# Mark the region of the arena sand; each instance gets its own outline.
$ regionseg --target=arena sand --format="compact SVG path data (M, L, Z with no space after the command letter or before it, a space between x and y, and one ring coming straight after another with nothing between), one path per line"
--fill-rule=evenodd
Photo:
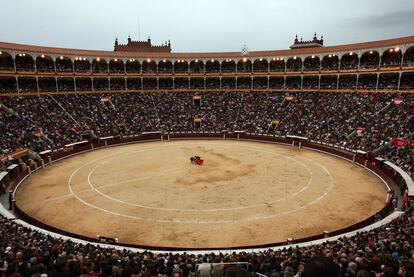
M42 222L63 230L95 238L98 234L119 239L119 242L148 246L198 248L240 247L285 241L289 238L300 238L338 229L363 220L379 211L384 205L386 190L384 183L369 171L344 160L314 151L267 143L211 140L139 143L88 152L53 164L33 175L20 187L16 195L17 205L28 214ZM191 155L200 155L205 161L204 165L197 166L190 163Z

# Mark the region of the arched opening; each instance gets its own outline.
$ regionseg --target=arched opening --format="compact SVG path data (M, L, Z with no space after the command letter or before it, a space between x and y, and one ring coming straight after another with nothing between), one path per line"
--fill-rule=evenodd
M285 63L284 58L273 58L270 62L269 68L270 66L270 72L284 72L285 70Z
M71 92L75 91L74 86L74 80L73 78L65 77L59 77L61 78L57 78L58 87L58 91L61 92Z
M247 73L252 72L252 63L249 59L245 58L239 60L237 64L237 72L242 73Z
M267 60L263 58L258 58L260 59L256 59L253 64L253 71L256 72L268 72L268 67L269 65Z
M54 72L54 64L53 59L49 56L45 55L41 55L36 58L36 68L38 72Z
M272 89L283 89L284 87L284 82L285 80L283 76L272 76L270 77L269 78L269 88Z
M398 89L399 74L397 73L385 73L379 75L378 85L378 89L385 90L394 90Z
M204 73L204 63L201 61L197 59L198 60L194 60L190 62L190 72L193 73Z
M75 80L77 91L92 91L92 79L90 78L83 77L81 78L76 78Z
M302 71L302 62L301 58L295 56L288 59L287 61L286 68L287 66L287 71L294 72L298 72Z
M205 65L205 72L208 73L216 73L220 72L220 64L217 60L211 59L213 60L208 60Z
M221 72L224 73L235 73L236 71L236 64L234 60L230 59L225 59L227 60L222 61L221 66Z
M157 65L155 61L153 60L147 59L142 62L142 73L151 74L157 73Z
M142 88L142 79L140 78L127 78L127 86L128 90L141 90Z
M398 47L396 48L392 48L387 50L383 53L381 63L382 67L397 67L401 65L402 57L402 52Z
M95 91L109 91L109 79L107 78L93 78L93 87Z
M188 73L188 65L187 61L183 60L177 60L176 62L175 60L174 67L174 73Z
M400 90L414 90L414 72L403 72L401 76Z
M237 80L237 89L251 89L252 85L252 81L250 77L238 77Z
M125 89L125 79L123 78L110 78L110 87L111 91L115 90L116 91L124 91Z
M414 46L413 46L409 48L405 51L404 58L403 65L406 66L414 66Z
M204 89L204 78L190 78L190 88L193 89Z
M141 71L141 67L140 62L134 59L129 59L126 63L126 72L129 73L140 73Z
M18 77L18 80L19 92L37 92L37 85L36 78L32 77Z
M0 70L3 71L13 71L14 69L14 64L12 56L8 53L3 51L0 51Z
M56 64L56 71L59 72L73 72L73 66L72 62L70 58L63 56L61 56L57 58L55 62Z
M175 78L174 81L175 89L188 89L189 87L189 79L186 77L177 77L179 78Z
M377 81L377 75L375 74L361 74L360 76L359 74L358 85L358 89L374 90L376 89Z
M155 78L143 78L143 89L146 90L156 90L157 88L157 79Z
M114 59L110 60L109 65L109 69L110 73L116 73L121 74L125 73L124 64L122 60L115 58L117 59ZM111 85L112 87L112 84Z
M221 80L221 88L224 89L235 89L236 87L236 81L235 77L223 77Z
M5 76L4 77L0 77L0 92L5 93L12 92L16 92L17 90L17 82L15 77L11 77Z
M219 89L220 87L220 79L218 78L212 77L210 78L206 78L206 89Z
M323 57L322 62L322 66L321 70L338 70L339 64L339 59L337 55L335 54L330 54Z
M338 85L338 89L349 89L354 90L356 89L357 75L353 74L349 74L351 75L339 75Z
M75 72L79 73L83 73L90 72L91 70L91 65L88 59L84 57L76 57L74 61L74 66Z
M352 52L346 54L344 54L341 59L340 65L340 69L346 70L357 69L358 67L358 61L359 59L357 54Z
M100 58L95 58L92 62L92 69L93 73L108 73L108 65L106 61L104 59Z
M306 57L304 61L304 71L319 71L320 69L320 59L318 56L312 55L313 56Z
M254 77L253 80L253 89L267 89L268 83L268 78L266 77Z
M302 88L305 89L313 89L317 90L319 86L319 77L317 76L312 76L306 75L304 76L303 77L303 84Z
M366 69L377 68L378 68L379 64L379 53L376 51L370 50L372 51L370 51L363 53L360 59L360 68Z
M21 54L17 54L15 58L16 66L16 70L19 71L34 71L34 61L32 56L28 54L24 53L19 53Z
M287 76L286 79L286 88L289 89L300 89L301 87L301 76Z
M171 61L167 60L163 60L158 63L158 72L161 73L166 73L166 74L174 72L173 71L173 66ZM171 77L170 79L172 80Z
M322 75L321 77L320 84L320 88L323 89L336 89L337 87L337 83L338 79L337 75Z
M159 78L159 89L173 89L173 79L171 78ZM172 69L172 62L171 64L171 71Z
M57 90L56 83L56 79L52 77L39 77L38 79L39 91L42 92L53 92Z

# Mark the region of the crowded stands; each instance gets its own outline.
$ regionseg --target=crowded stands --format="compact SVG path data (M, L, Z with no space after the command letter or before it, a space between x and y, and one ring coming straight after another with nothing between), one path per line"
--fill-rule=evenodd
M277 250L258 251L254 252L191 254L139 252L125 249L105 248L89 244L76 243L70 240L58 239L26 227L11 219L0 217L0 276L37 276L41 277L80 276L112 277L141 276L177 277L188 276L210 276L218 277L223 276L312 276L368 277L372 276L395 277L407 277L414 276L413 242L414 215L412 207L389 224L373 230L359 233L352 237L339 239L305 247L287 247ZM248 270L241 270L238 275L229 275L234 269L245 263L250 264ZM212 267L210 263L229 263L234 265L217 265ZM264 275L252 275L259 273Z
M5 94L18 92L21 93L52 92L56 91L63 92L94 91L108 90L115 91L121 90L126 91L149 90L170 90L175 89L210 90L231 89L280 90L284 89L321 90L330 90L332 91L353 89L376 91L393 90L409 91L414 89L413 72L405 72L401 74L397 73L384 73L378 74L370 73L335 75L317 75L269 76L256 76L252 77L244 76L235 77L231 76L226 76L221 78L213 77L194 76L189 78L183 76L173 78L166 76L158 77L125 77L111 75L111 77L103 76L97 76L93 78L86 76L81 76L74 78L70 76L61 76L57 77L43 76L37 78L28 76L8 77L10 76L0 77L0 92ZM139 82L139 84L130 84L134 82Z
M145 93L54 95L7 97L1 97L2 108L0 115L2 120L1 149L4 154L22 148L28 148L38 151L59 148L63 145L81 140L81 130L90 130L98 137L138 134L141 132L161 130L165 132L186 131L202 131L241 130L253 133L269 133L281 136L290 135L299 135L314 140L366 151L376 151L379 147L384 155L408 153L403 159L391 158L411 172L412 154L401 149L395 150L391 140L398 138L412 141L414 121L413 113L414 99L413 94L379 93L329 93L307 92L274 93L262 92L162 92L156 93L149 92ZM102 79L96 89L106 90L108 79ZM193 100L194 95L201 96L201 105L195 106ZM62 82L61 88L63 91L73 83ZM197 117L202 119L201 125L195 125L193 120ZM289 83L293 88L298 81L293 78ZM312 88L312 78L308 78L307 87ZM42 135L32 135L38 129ZM272 124L274 119L278 119L278 125ZM189 85L183 80L183 86Z

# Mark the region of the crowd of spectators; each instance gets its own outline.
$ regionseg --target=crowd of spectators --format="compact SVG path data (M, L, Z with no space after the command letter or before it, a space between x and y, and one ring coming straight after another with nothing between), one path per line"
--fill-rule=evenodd
M28 92L32 93L41 92L51 92L55 91L64 92L87 91L115 91L154 90L191 89L195 90L210 89L254 89L258 90L273 89L290 89L321 90L351 89L382 90L389 90L396 91L400 88L402 90L414 90L413 73L408 72L402 74L400 79L398 73L381 73L380 75L369 73L360 74L357 79L357 75L323 75L320 77L316 75L294 76L275 76L265 77L261 76L249 77L238 76L240 77L227 76L220 79L216 77L208 77L204 79L203 77L178 77L174 78L168 77L161 77L157 79L156 77L130 77L126 78L113 76L109 78L103 76L91 78L86 76L74 78L69 76L65 77L39 77L37 78L28 76L18 77L0 77L0 92L4 93L17 92Z
M93 78L85 76L75 78L71 76L52 77L42 76L43 77L23 76L13 77L5 76L0 78L0 93L17 92L50 92L57 91L64 92L85 91L154 90L161 89L165 90L178 89L254 89L327 90L361 89L372 90L412 90L414 86L413 72L393 73L375 73L363 72L359 74L287 76L272 76L268 77L258 76L251 77L243 76L236 77L231 74L226 74L237 70L241 74L250 70L252 66L256 66L253 72L275 71L285 69L284 60L271 60L269 64L263 59L257 59L253 62L241 60L237 63L233 60L224 60L220 67L217 61L210 60L206 64L206 70L213 70L217 65L226 76L220 77L191 77L183 76L174 78L167 76L157 78L153 76L139 77L127 77L113 76L121 73L122 69L133 72L141 69L140 64L134 60L128 60L124 66L120 60L114 59L109 62L110 77L99 74ZM55 67L58 72L83 72L91 67L98 73L107 72L108 64L102 59L95 59L92 63L80 58L74 61L73 68L69 59L65 57L58 57L54 66L51 57L45 56L36 58L37 71L50 72ZM197 60L187 64L184 60L173 64L169 61L161 61L158 70L162 73L169 72L173 70L178 74L190 66L190 71L197 73L202 72L202 62ZM321 64L323 70L332 70L332 64L339 63L336 55L324 57L321 62L318 57L308 57L304 62L304 69L310 72L315 65ZM370 51L363 54L360 60L360 69L369 68L378 63L379 53ZM343 56L341 66L346 69L352 68L358 65L357 55L348 53ZM295 71L301 71L301 58L287 60L288 70ZM29 70L34 66L27 60L32 58L27 56L19 56L17 66ZM155 61L146 61L142 64L142 71L153 74L156 70ZM384 55L385 61L395 59L396 53L387 51ZM411 63L411 49L407 54L405 63ZM0 60L0 64L6 63L8 59ZM391 62L387 63L388 67L392 66Z
M310 139L366 151L376 151L411 171L413 156L408 146L396 149L392 144L393 137L412 141L414 137L414 117L413 112L414 96L410 94L381 93L334 93L300 92L281 93L255 92L168 92L152 93L137 93L85 94L6 97L1 98L2 107L0 111L1 127L1 152L7 152L26 147L36 151L59 148L68 143L75 142L82 139L81 135L83 130L91 130L98 137L116 135L130 135L148 131L185 131L190 130L207 131L238 130L255 133L269 133L279 135L295 135L304 136ZM194 118L201 118L201 124L195 124ZM196 104L194 96L199 96L201 100Z
M253 276L253 272L272 277L309 277L410 277L414 276L414 251L413 244L414 214L411 208L389 224L370 231L358 233L352 237L338 239L306 247L286 247L276 250L246 252L193 254L181 253L156 253L101 247L90 244L77 243L70 240L59 239L23 226L11 219L0 217L0 276L9 276L58 277L62 276L125 277L129 276L138 277L162 277L171 276L176 277L195 276L197 270L202 277L242 276ZM229 266L220 265L212 266L206 263L249 263L249 270L235 269Z

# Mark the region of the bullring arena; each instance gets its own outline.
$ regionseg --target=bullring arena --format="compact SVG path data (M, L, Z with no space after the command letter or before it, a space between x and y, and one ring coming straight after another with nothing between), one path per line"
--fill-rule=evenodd
M277 144L242 141L202 140L185 140L185 141L151 142L107 148L86 153L57 162L33 175L19 188L16 195L17 205L30 216L42 222L62 230L94 238L99 234L108 237L118 238L119 242L144 246L183 248L226 248L262 245L285 241L289 238L302 238L343 228L368 218L383 208L387 189L383 181L367 170L351 162L329 155L310 150ZM201 167L190 163L188 158L195 154L201 155L205 162Z

